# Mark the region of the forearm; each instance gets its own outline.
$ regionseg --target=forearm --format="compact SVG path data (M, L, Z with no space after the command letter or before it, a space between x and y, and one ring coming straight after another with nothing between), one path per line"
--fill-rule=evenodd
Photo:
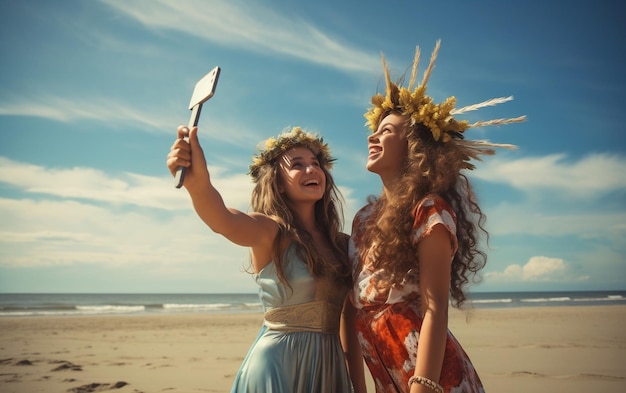
M355 393L366 393L365 372L363 359L361 349L356 335L353 335L349 341L351 341L348 345L344 346L345 355L348 369Z
M363 358L360 343L358 339L358 333L355 325L356 311L351 302L349 296L345 300L340 327L340 335L342 347L345 355L346 365L353 385L354 393L366 393L366 388Z
M425 313L419 337L416 364L414 375L424 377L438 383L439 381L445 353L448 324L448 311L447 306L434 309L429 309ZM421 384L417 383L412 383L410 393L432 393L432 390Z

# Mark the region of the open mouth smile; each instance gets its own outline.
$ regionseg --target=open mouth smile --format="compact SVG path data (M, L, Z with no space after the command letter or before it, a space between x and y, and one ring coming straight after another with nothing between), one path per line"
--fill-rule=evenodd
M310 179L303 182L304 187L305 186L316 186L320 184L320 182L316 179Z
M369 157L371 157L381 152L382 152L382 148L379 146L369 146L368 149Z

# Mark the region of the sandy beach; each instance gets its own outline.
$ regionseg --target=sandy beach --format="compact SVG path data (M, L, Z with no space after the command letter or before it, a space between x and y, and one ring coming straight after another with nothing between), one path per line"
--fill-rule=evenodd
M0 390L4 393L109 392L113 393L192 392L229 392L233 378L249 346L256 336L262 320L261 313L220 314L66 317L0 317ZM570 393L595 392L625 392L626 386L626 306L535 307L502 309L479 309L451 312L450 327L472 359L488 392L566 392ZM369 381L369 392L374 392L373 384Z

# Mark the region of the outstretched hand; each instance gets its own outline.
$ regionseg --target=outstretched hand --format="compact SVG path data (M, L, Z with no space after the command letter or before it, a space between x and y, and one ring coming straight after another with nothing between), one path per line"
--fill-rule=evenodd
M205 157L201 146L198 139L198 128L194 127L190 130L185 126L179 126L177 130L177 139L171 147L167 157L167 166L174 177L178 167L182 167L186 168L184 183L183 185L187 188L191 185L200 181L207 181L209 177Z

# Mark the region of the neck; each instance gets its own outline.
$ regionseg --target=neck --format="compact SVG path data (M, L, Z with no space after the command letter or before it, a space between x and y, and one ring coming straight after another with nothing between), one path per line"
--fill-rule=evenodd
M300 204L298 205L292 205L291 208L293 214L299 221L303 225L304 229L312 233L316 230L315 204Z
M399 174L389 175L380 174L381 181L383 185L383 194L386 196L387 200L390 200L396 187L399 182L401 177Z

